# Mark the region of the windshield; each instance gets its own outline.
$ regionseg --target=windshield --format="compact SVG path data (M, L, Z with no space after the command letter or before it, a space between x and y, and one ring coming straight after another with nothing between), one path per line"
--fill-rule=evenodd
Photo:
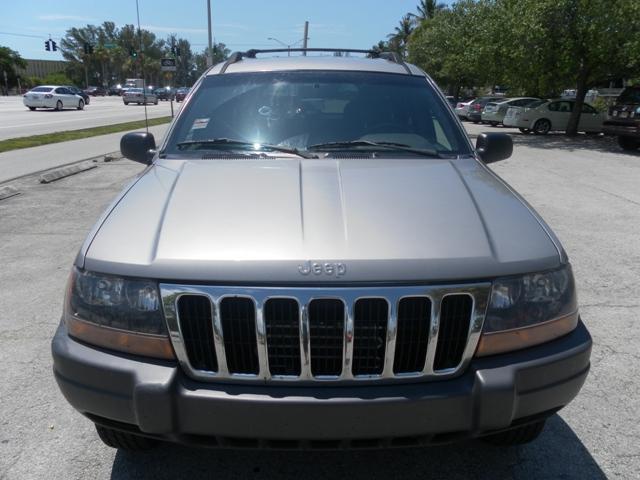
M33 92L49 92L53 90L53 88L51 87L36 87L31 90Z
M255 145L271 145L303 150L312 147L316 149L370 149L375 147L374 143L392 143L410 148L434 151L440 154L469 154L468 145L445 104L429 86L423 77L370 72L310 71L264 72L213 75L206 77L180 116L163 153L184 153L185 142L198 143L199 149L206 149L208 145L204 140L235 139L235 143L227 143L229 149L250 149Z
M618 98L618 103L625 104L640 104L640 87L628 87L622 92Z

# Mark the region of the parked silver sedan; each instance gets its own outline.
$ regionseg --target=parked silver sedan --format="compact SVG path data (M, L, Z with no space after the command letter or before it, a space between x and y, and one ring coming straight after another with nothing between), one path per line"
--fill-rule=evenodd
M129 88L123 95L123 101L126 106L130 103L144 104L149 103L158 104L158 98L156 94L152 92L146 92L141 88Z
M543 135L553 131L563 131L567 128L570 116L575 104L575 100L558 99L539 103L534 103L528 107L512 107L508 109L503 122L504 126L519 128L522 133L533 133ZM584 102L577 130L589 133L601 133L603 128L604 115L589 104Z
M530 97L516 97L514 98L510 98L503 101L496 101L487 103L484 108L481 114L481 119L483 123L488 123L495 126L502 124L505 116L509 107L525 107L541 99Z

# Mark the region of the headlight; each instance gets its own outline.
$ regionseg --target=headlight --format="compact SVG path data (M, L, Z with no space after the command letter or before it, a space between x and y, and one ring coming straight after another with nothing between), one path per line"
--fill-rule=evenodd
M498 279L494 281L477 355L486 355L524 348L556 338L569 332L577 326L578 310L574 278L569 264L559 269L551 271Z
M65 319L70 334L89 343L125 352L161 358L174 358L161 308L157 283L150 280L120 277L78 270L74 268L70 277L65 310Z

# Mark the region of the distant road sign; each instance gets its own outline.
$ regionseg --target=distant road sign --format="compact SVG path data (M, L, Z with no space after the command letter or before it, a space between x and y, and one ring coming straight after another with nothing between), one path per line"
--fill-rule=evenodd
M161 71L176 71L176 60L172 58L162 58L161 61Z

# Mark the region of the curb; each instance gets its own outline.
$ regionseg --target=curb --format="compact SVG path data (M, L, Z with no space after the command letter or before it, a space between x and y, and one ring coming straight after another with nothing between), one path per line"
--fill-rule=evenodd
M79 173L85 171L96 168L97 164L93 162L89 161L83 161L83 162L60 168L53 170L43 174L39 178L39 183L43 184L47 184Z
M3 187L0 187L0 200L3 200L20 194L21 192L16 188L12 186L7 186Z

